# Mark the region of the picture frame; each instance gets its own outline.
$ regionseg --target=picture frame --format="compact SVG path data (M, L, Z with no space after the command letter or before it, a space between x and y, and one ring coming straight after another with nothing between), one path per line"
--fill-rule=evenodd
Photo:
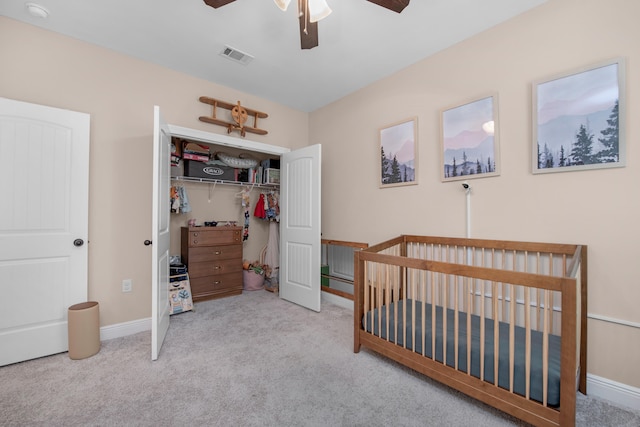
M533 174L622 167L626 165L625 142L625 120L626 116L624 58L616 58L533 82L532 87L532 152L531 165Z
M499 127L498 114L498 97L495 93L476 98L441 111L441 178L443 182L496 176L500 174Z
M391 124L384 127L379 130L379 149L380 157L378 170L379 172L379 187L384 188L418 184L418 149L417 126L417 117L408 119Z

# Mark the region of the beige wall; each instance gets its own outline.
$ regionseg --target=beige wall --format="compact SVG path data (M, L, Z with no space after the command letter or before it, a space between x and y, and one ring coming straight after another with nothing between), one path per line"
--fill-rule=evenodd
M199 102L198 98L204 95L242 104L268 113L261 126L270 132L265 136L251 135L251 140L287 147L305 146L308 142L308 115L256 97L220 86L167 69L9 19L0 16L0 96L18 100L89 113L91 120L89 235L89 298L101 302L101 326L148 318L151 314L151 249L143 245L143 240L151 238L152 145L153 105L159 105L166 120L172 124L226 135L226 129L200 122L198 116L210 114L210 107ZM195 199L205 187L192 190L196 210L193 215L201 219L223 217L227 220L235 212L240 220L240 207L221 203L198 203ZM133 293L121 293L121 281L126 278L133 279ZM219 186L215 191L215 202L236 189ZM258 253L259 249L251 248L250 253ZM259 235L259 227L254 229Z
M442 183L440 179L440 110L493 92L498 93L502 170L500 176L471 180L472 237L576 243L589 245L589 312L640 324L637 244L640 240L640 172L637 117L640 106L640 27L637 22L640 11L640 1L552 0L546 4L410 67L311 114L310 119L310 143L323 143L323 231L324 237L376 243L402 233L459 236L465 236L465 195L459 181ZM626 57L627 95L627 164L626 168L533 175L531 171L531 82L617 56ZM640 329L590 320L588 372L638 387L640 380L637 358L640 353ZM378 189L379 148L378 133L379 127L414 116L418 116L419 162L418 186Z
M250 136L255 140L292 148L320 142L323 146L323 237L375 243L402 233L463 236L465 232L465 197L459 182L439 182L439 110L491 92L499 93L502 175L472 181L472 235L476 237L589 244L589 313L640 323L636 304L640 299L635 244L639 239L640 198L636 186L640 179L637 120L640 90L640 28L635 21L640 14L640 3L626 0L550 0L547 4L436 55L309 115L239 92L0 17L0 96L91 113L90 298L100 300L102 326L150 317L150 250L141 243L150 237L152 106L160 104L169 123L220 133L217 127L200 123L196 118L208 111L196 99L203 94L241 103L271 114L263 124L270 132L266 137ZM621 55L627 60L627 168L535 175L530 173L531 115L531 81ZM640 373L635 359L640 352L640 330L590 319L589 372L640 388ZM378 129L383 126L416 115L419 121L419 185L380 190L377 185ZM134 293L120 293L121 279L133 278ZM211 213L208 202L204 202L203 217Z

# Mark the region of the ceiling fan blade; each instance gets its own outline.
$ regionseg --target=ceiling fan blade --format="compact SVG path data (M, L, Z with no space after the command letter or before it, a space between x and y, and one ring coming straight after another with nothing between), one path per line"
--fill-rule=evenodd
M310 17L309 13L299 13L299 20L300 29L301 49L311 49L318 46L318 22L310 22Z
M370 2L378 5L393 11L400 13L409 5L410 0L367 0Z
M204 0L204 3L214 8L219 8L236 0Z

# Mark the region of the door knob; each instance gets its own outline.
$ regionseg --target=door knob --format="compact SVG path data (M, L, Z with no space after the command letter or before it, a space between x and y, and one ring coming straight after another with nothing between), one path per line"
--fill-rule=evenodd
M145 240L144 243L145 246L148 246L152 244L152 241L150 240Z
M73 243L75 245L73 246L79 247L83 246L84 242L83 239L75 239Z

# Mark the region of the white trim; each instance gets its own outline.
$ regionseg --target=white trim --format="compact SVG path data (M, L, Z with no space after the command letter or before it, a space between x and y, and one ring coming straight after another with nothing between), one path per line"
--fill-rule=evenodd
M100 340L103 341L135 334L140 332L151 331L151 318L145 318L132 321L106 326L100 328Z
M169 129L172 136L214 144L220 145L252 151L276 155L280 155L292 151L288 148L272 145L226 135L192 129L169 124Z
M326 292L321 292L321 301L331 303L338 306L348 309L352 310L354 309L354 305L353 301L346 298L341 297L337 295Z
M624 384L591 374L587 373L587 394L593 396L607 400L619 405L631 408L637 410L640 406L640 388L638 388Z
M640 329L640 323L610 317L596 314L589 314L586 316L590 319L592 319L620 325L627 326Z

